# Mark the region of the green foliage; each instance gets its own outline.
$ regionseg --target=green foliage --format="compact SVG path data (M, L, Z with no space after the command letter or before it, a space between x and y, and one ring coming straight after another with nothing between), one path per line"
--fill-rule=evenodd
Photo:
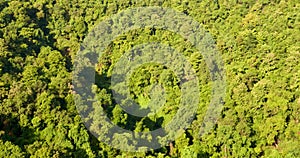
M24 151L23 153L21 148L8 141L4 142L1 139L0 141L0 147L1 153L0 151L0 156L4 158L9 158L7 157L16 158L25 157Z
M9 1L0 1L0 157L150 157L286 157L293 158L300 157L300 49L300 6L298 1L270 0L236 0L232 1L220 0L179 0L153 1L77 0L62 0L54 2L49 0L40 0L20 1L13 0ZM153 130L164 126L173 118L179 107L181 93L178 78L172 71L162 65L150 64L139 67L129 78L130 96L144 108L150 101L154 83L162 85L167 93L166 102L156 114L145 118L138 118L126 113L113 99L111 92L110 81L113 68L120 57L133 46L147 42L160 42L173 47L184 55L195 70L199 79L200 102L197 114L190 127L180 137L163 148L145 153L133 153L120 151L98 141L85 127L77 111L87 109L76 109L74 102L76 98L71 81L74 57L80 48L80 44L90 31L102 20L125 9L144 6L158 6L169 7L193 17L212 35L225 63L227 82L227 91L225 103L221 115L213 129L207 134L199 137L200 128L211 97L211 81L205 61L199 52L179 35L166 30L151 28L132 30L114 40L97 66L96 86L94 91L99 102L94 107L101 106L113 123L123 128L138 132ZM95 120L103 118L95 113L90 119L92 129L97 130L98 124ZM125 138L123 142L116 142L122 145L127 142Z

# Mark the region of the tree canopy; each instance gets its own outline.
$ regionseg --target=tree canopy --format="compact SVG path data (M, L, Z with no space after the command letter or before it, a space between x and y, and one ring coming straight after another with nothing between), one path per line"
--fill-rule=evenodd
M295 158L300 157L300 14L300 3L295 0L201 0L167 0L163 1L109 0L61 0L57 1L43 0L0 1L0 157L150 157L286 157ZM72 83L75 57L81 48L81 44L90 31L105 19L128 8L142 7L159 6L173 9L191 17L201 24L212 36L224 62L227 84L223 109L213 128L206 134L200 137L199 134L206 110L211 100L212 79L203 56L187 41L179 35L167 30L156 28L135 29L119 36L111 42L104 55L95 67L96 81L94 89L98 102L93 105L96 112L101 108L113 124L125 129L138 132L154 130L166 126L178 111L181 93L180 80L177 75L162 64L151 63L138 67L129 78L129 90L131 98L145 108L156 93L154 84L162 85L165 89L166 103L156 114L143 118L127 114L114 99L110 85L114 66L124 53L139 44L151 42L160 42L173 47L185 56L199 79L199 102L197 114L189 127L178 138L162 148L145 152L128 152L116 149L97 139L87 128L79 113L88 109L77 109L75 103L78 99ZM91 128L95 130L99 128L97 120L103 116L91 112L86 118ZM125 141L115 143L121 145L128 143L125 135L115 135ZM145 138L145 142L151 141L151 138Z

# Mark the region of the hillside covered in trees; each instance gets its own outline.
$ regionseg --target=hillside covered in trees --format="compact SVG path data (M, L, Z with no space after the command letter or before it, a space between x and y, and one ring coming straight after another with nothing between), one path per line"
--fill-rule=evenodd
M0 157L166 157L281 157L296 158L300 157L300 4L297 0L153 0L149 1L121 0L7 0L0 0ZM151 101L152 83L162 84L167 92L165 105L155 115L147 117L138 117L127 114L114 100L110 85L114 65L124 52L129 50L136 45L151 41L164 43L174 47L187 58L199 79L199 103L197 113L190 126L175 140L161 148L144 152L130 152L117 149L97 139L86 126L75 105L76 97L72 80L75 58L88 34L102 21L126 9L149 6L159 6L172 9L191 17L210 33L223 60L226 79L226 95L221 113L212 129L206 134L199 136L203 119L211 98L212 81L205 61L192 45L179 35L168 30L149 28L131 30L112 41L95 68L96 82L93 91L109 119L121 128L137 132L154 130L167 125L178 111L181 93L178 78L172 71L167 71L165 66L151 63L141 66L132 73L129 80L130 96L142 107ZM122 146L126 141L118 143Z

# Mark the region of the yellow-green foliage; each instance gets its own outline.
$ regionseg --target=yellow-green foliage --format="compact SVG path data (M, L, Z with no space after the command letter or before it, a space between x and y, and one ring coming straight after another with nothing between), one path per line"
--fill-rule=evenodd
M300 157L300 11L300 3L295 0L162 0L155 1L118 0L56 0L21 0L1 0L0 5L0 148L0 157L165 157L286 157L295 158ZM145 106L150 100L151 84L158 83L163 85L168 93L165 106L156 114L148 118L140 118L132 116L123 111L112 99L110 87L111 72L116 61L127 51L135 45L147 42L161 42L174 47L186 57L196 71L199 78L201 96L197 115L191 125L183 135L166 147L145 153L137 153L123 152L98 141L85 127L75 107L71 82L74 57L80 48L80 44L91 30L102 20L125 9L144 6L163 6L182 12L194 18L213 36L225 65L227 81L227 91L225 103L222 112L213 129L207 134L199 138L199 132L206 109L210 101L211 80L203 57L197 53L195 48L178 35L166 30L149 28L132 30L114 40L106 51L96 68L97 96L111 121L123 128L138 131L154 130L168 123L177 111L180 95L179 79L170 71L161 71L168 68L158 64L150 64L139 67L130 79L130 94L137 102Z

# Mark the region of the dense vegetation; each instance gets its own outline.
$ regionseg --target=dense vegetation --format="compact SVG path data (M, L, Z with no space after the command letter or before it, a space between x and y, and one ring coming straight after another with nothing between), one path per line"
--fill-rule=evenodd
M75 0L37 0L5 1L1 0L0 6L0 157L164 157L295 157L300 157L300 11L300 3L295 0L213 0L173 0L159 1ZM153 151L134 153L117 150L97 140L85 127L76 109L72 87L72 74L74 58L87 34L102 20L125 9L144 6L159 6L168 7L191 16L212 34L225 64L227 83L227 91L225 103L221 115L213 129L207 135L198 136L204 113L210 101L210 77L202 57L194 54L195 49L181 37L169 31L148 29L131 31L115 40L106 51L107 54L97 68L97 91L108 116L113 122L121 127L137 131L153 130L165 125L172 117L178 108L177 103L180 94L176 76L171 72L160 74L165 67L153 64L142 66L132 75L130 87L132 97L142 105L150 101L149 92L153 83L162 83L170 92L165 106L155 118L139 118L130 116L114 103L109 88L109 80L112 67L121 54L135 45L147 41L159 41L167 43L177 48L188 58L200 79L201 91L198 115L183 135L168 146ZM164 76L160 81L159 75Z

